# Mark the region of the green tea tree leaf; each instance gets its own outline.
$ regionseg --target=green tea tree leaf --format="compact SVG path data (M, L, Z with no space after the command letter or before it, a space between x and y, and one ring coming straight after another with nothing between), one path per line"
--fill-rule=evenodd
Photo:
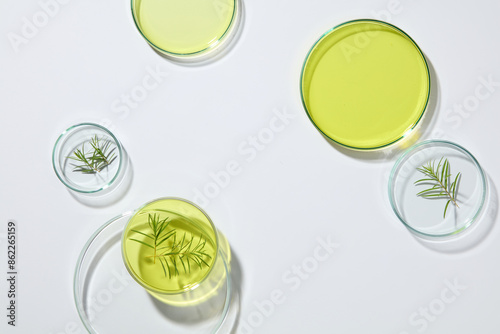
M206 241L201 234L198 238L185 232L179 240L175 229L166 229L169 226L168 217L162 220L158 214L148 214L148 220L149 234L135 229L130 230L144 237L142 241L136 238L128 238L132 240L152 249L153 254L146 258L153 258L153 264L159 263L162 267L165 277L171 278L179 275L182 271L187 274L191 272L192 266L202 269L204 266L209 267L210 255L205 252Z
M111 140L103 140L96 135L90 139L90 148L87 152L85 148L85 143L83 143L81 149L77 149L68 158L77 162L78 163L72 163L74 172L80 172L84 174L95 174L100 172L105 168L112 164L117 158L115 151L117 147L113 145Z
M204 266L209 267L208 261L212 257L205 252L206 241L201 234L198 238L196 243L196 237L192 234L189 238L185 232L181 240L177 241L176 235L174 235L172 245L160 248L162 251L157 256L162 266L165 275L170 278L180 274L180 265L185 274L189 274L191 271L191 266L192 264L201 270Z
M458 173L454 178L453 182L451 182L451 171L449 160L442 157L437 164L437 167L435 161L429 161L427 164L417 168L418 171L425 175L425 177L414 182L415 185L427 185L427 188L417 193L417 196L430 199L437 198L441 198L448 199L444 209L443 218L445 218L450 203L453 203L458 209L459 207L457 199L458 187L461 177L461 173Z
M171 222L167 222L168 218L161 219L159 214L148 214L148 226L150 230L150 233L145 233L135 229L130 230L136 233L145 237L147 239L141 240L134 238L130 238L130 240L140 243L149 248L153 249L154 252L153 257L154 264L156 262L156 258L158 247L165 243L169 238L175 235L175 229L169 230L167 232L167 228Z

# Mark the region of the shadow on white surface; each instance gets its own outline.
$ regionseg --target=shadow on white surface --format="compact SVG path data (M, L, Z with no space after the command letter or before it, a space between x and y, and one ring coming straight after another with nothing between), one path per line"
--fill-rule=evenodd
M455 236L451 236L443 239L437 238L424 238L412 233L412 234L419 243L432 250L445 253L455 253L464 252L473 248L485 240L492 230L498 214L499 202L498 193L496 188L490 177L487 176L487 191L484 205L481 213L476 222L473 223L469 228Z
M133 167L130 159L127 153L123 150L126 155L126 163L118 180L110 187L98 193L86 194L78 193L68 189L69 193L78 201L83 204L90 207L105 207L116 203L126 195L131 187L133 179Z
M229 311L225 321L221 329L220 333L227 333L236 334L239 325L241 305L241 294L244 276L242 270L241 263L236 255L232 249L231 251L232 255L231 266L231 279L233 286L233 295Z

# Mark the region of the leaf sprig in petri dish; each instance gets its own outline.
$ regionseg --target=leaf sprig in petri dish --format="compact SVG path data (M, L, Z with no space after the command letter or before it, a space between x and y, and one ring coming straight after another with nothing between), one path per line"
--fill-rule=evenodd
M427 164L417 168L419 172L423 173L426 177L418 180L413 183L416 185L427 185L430 187L417 193L417 196L430 199L437 198L443 198L448 199L444 209L443 218L445 218L450 203L453 203L458 209L459 207L457 199L458 188L461 177L460 171L454 178L453 182L451 182L451 171L449 160L443 157L437 162L437 167L435 161L429 161Z
M81 149L77 149L68 158L78 162L80 164L72 164L74 167L73 172L80 172L84 174L95 174L100 172L115 161L117 157L115 152L116 146L114 148L111 140L104 140L96 135L90 139L90 143L91 149L88 151L85 150L85 143L83 143Z
M187 236L186 232L184 232L182 238L178 239L175 229L166 230L171 222L167 222L168 218L162 219L156 214L148 214L148 225L150 229L150 233L146 233L133 229L132 231L141 235L147 239L141 240L130 238L130 240L137 242L153 250L153 255L147 256L147 258L153 258L153 264L156 264L156 259L161 264L165 277L171 278L180 275L181 271L188 275L191 271L191 265L196 266L201 269L205 266L209 267L207 261L212 257L205 252L206 241L201 234L197 239L194 235Z

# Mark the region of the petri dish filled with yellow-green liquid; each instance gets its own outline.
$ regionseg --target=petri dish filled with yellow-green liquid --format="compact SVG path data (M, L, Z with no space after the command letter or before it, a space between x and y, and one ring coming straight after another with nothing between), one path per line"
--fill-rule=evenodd
M230 275L229 257L223 253L223 246L219 247L219 254L213 262L211 271L200 284L200 286L178 294L183 300L177 299L175 304L167 303L155 297L134 280L125 264L122 252L122 239L124 231L137 211L129 211L108 221L94 233L83 247L77 262L74 278L74 297L77 310L83 324L88 332L94 334L118 333L125 334L148 333L177 333L181 334L204 333L229 333L236 320L233 314L239 308L233 301L233 286ZM203 294L204 299L199 298ZM199 297L196 301L193 297Z
M216 295L220 286L226 281L226 272L224 264L229 265L230 261L230 249L225 237L217 230L208 215L200 208L189 201L177 198L162 198L146 204L135 212L124 230L122 240L122 251L124 263L131 276L155 298L162 302L172 305L185 306L200 303Z
M202 60L220 51L222 46L226 46L234 36L240 21L241 11L241 0L132 0L131 3L134 22L142 35L153 48L165 56L178 60Z
M345 147L360 150L371 150L383 148L395 143L409 135L417 126L423 117L428 103L430 92L430 77L428 65L424 55L413 39L400 29L390 24L378 20L361 19L347 22L337 26L326 32L313 46L305 60L301 76L301 96L304 107L309 117L318 130L328 138Z

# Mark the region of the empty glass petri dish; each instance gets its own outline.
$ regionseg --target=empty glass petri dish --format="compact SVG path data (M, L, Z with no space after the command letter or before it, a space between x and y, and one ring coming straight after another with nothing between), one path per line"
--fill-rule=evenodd
M167 304L159 301L148 293L143 287L136 283L127 270L122 257L121 245L122 235L127 224L133 215L132 211L110 220L94 233L83 248L77 263L74 279L74 297L78 313L86 329L92 334L121 333L125 334L148 333L217 333L225 323L229 308L232 295L232 288L228 266L224 256L218 256L226 273L225 280L213 296L204 302L181 307Z
M382 148L395 143L411 133L422 118L427 107L430 91L430 76L427 62L419 47L404 31L390 24L375 20L364 19L346 22L327 31L314 45L309 52L303 66L301 78L301 96L304 107L309 117L318 130L331 140L348 148L360 150L372 150Z
M397 161L392 170L389 182L389 196L392 208L399 219L408 229L418 235L426 237L443 237L455 235L471 226L479 217L484 205L486 193L486 180L483 170L475 158L464 148L452 142L437 140L430 140L415 145L407 150ZM417 169L431 164L439 181L426 175ZM416 194L436 186L434 190L426 194L438 196L423 197ZM449 168L443 169L445 160L449 162ZM457 177L456 191L453 187L453 183ZM456 201L450 201L449 193ZM420 183L416 181L426 179Z
M64 131L56 141L53 149L52 160L53 167L56 174L60 181L69 189L81 194L90 194L101 193L106 189L111 190L111 186L118 184L121 180L128 164L128 157L119 140L107 129L97 124L91 123L82 123L73 126Z
M163 55L176 60L191 60L195 61L202 60L213 54L223 46L227 44L234 36L240 21L241 11L241 0L131 0L133 18L138 30L152 47Z

